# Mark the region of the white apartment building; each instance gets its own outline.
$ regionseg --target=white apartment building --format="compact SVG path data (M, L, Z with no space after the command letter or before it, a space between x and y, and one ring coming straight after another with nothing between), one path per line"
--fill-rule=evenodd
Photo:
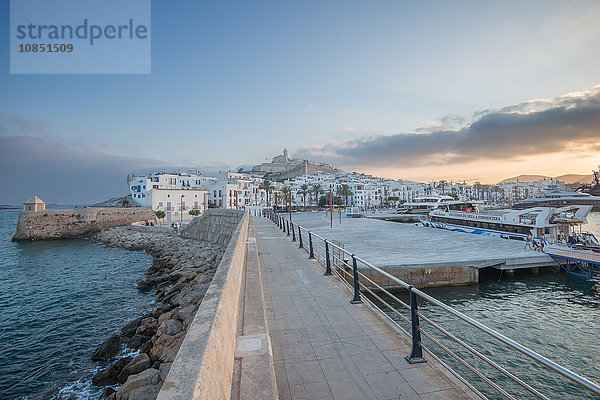
M165 221L184 221L189 220L194 217L188 213L191 210L197 210L202 214L208 207L208 195L205 185L215 179L197 174L189 173L162 173L158 172L146 176L140 177L134 176L131 180L129 185L130 193L134 202L140 206L150 208L156 211L158 210L165 211L166 214Z

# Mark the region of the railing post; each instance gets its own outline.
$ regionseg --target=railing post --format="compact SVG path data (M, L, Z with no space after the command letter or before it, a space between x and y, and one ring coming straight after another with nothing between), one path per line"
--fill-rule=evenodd
M292 238L292 242L295 242L296 241L295 230L293 222L289 223L291 224Z
M301 231L302 230L301 226L298 225L298 230L299 244L299 248L303 248L303 243Z
M411 325L412 347L410 356L405 357L410 364L414 364L428 362L423 357L420 330L420 326L418 314L417 298L416 294L412 291L413 287L411 284L408 289L410 293L411 319Z
M309 237L309 259L313 259L314 257L313 245L312 240L312 235L311 231L308 231Z
M358 276L357 263L356 258L354 254L352 254L353 268L353 278L354 292L354 296L350 303L355 304L363 303L360 297L360 290Z
M326 260L326 270L324 274L326 276L332 275L331 274L331 267L330 258L329 243L326 239L325 241L325 250L326 256L325 254Z

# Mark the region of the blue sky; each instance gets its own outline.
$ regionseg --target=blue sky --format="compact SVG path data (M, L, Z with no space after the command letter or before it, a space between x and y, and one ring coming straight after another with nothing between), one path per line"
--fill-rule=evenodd
M53 191L32 171L19 170L18 159L32 156L38 168L78 178L77 170L86 170L86 177L105 162L107 170L122 162L123 169L142 173L154 167L182 167L216 169L257 163L287 147L292 152L314 158L329 158L338 165L397 178L434 179L468 177L478 161L482 181L500 180L496 157L464 160L450 157L447 164L429 167L424 163L395 159L392 152L383 165L375 154L360 153L360 162L347 150L392 135L461 127L447 127L448 117L468 125L481 111L497 110L535 99L553 99L577 91L588 91L595 100L594 87L600 83L600 23L600 4L594 1L416 2L380 1L211 2L182 0L177 2L152 1L152 73L148 75L9 75L9 1L0 2L0 23L5 34L0 36L0 139L12 143L10 159L3 153L2 175L15 174L25 182L0 195L0 202L15 202L39 190L61 202L79 196L82 201L101 200L126 188L114 185L83 194L70 189ZM598 161L598 151L587 147L584 160L570 162L567 145L530 157L517 158L502 171L505 175L526 167L528 173L587 173ZM35 153L26 154L30 138L41 138L44 145ZM60 158L73 160L66 173L55 159ZM595 127L584 138L593 148ZM69 157L51 152L61 148ZM93 159L98 164L76 165ZM115 168L115 177L124 172Z

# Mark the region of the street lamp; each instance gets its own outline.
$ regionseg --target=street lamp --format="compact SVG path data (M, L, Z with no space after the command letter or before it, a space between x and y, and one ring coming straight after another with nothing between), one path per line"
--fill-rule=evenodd
M180 212L180 218L181 224L183 219L183 213L184 209L183 198L186 196L183 194L181 195Z

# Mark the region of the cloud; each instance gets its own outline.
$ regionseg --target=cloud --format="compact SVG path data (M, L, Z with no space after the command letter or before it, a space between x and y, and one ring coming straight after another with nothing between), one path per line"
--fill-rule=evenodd
M589 91L576 92L550 99L537 99L507 106L497 110L485 110L474 113L470 121L454 115L443 118L438 122L410 133L402 133L338 142L331 142L326 145L299 149L298 154L307 158L327 160L344 166L383 166L410 167L437 164L456 164L478 160L511 160L562 152L575 148L577 152L597 149L600 144L600 84Z
M87 148L78 148L56 140L44 134L52 132L51 125L41 121L29 120L21 117L0 118L0 178L3 183L3 189L0 193L0 204L9 204L18 205L33 195L37 195L47 202L65 204L88 204L129 193L125 178L129 174L146 174L153 171L200 170L208 174L217 169L227 169L222 167L212 166L179 168L161 160L139 157L126 157L107 154Z

